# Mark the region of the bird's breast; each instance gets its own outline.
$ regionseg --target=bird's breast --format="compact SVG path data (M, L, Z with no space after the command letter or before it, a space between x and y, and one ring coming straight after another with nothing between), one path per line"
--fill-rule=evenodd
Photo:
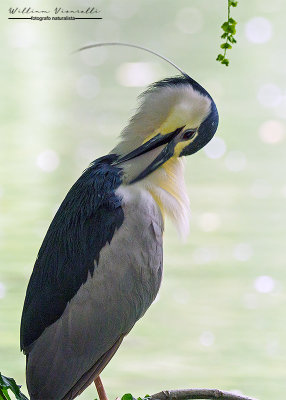
M138 319L143 315L154 300L158 292L162 278L163 258L162 242L163 222L159 207L148 191L135 189L128 186L121 186L115 194L121 199L121 205L124 215L123 223L115 233L110 243L106 244L100 252L99 260L95 265L94 273L89 278L78 293L78 302L82 296L85 300L88 295L95 309L105 308L107 304L115 318L122 319L117 323L122 325L122 330L129 330Z

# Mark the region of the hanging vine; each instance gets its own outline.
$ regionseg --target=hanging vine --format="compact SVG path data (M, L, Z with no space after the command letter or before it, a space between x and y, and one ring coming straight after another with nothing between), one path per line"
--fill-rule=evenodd
M223 33L220 37L225 40L224 43L222 43L220 47L224 50L223 53L219 54L218 55L216 59L218 61L222 64L228 66L229 64L229 60L230 59L226 58L226 54L227 50L232 48L232 45L236 43L237 42L234 36L236 33L236 29L237 21L230 16L230 13L231 7L237 7L238 1L228 0L228 16L227 21L224 22L221 26Z

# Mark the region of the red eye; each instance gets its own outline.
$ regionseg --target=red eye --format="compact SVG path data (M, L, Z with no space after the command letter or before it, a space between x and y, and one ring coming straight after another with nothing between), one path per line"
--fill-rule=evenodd
M183 139L185 140L189 140L193 138L194 137L196 133L196 129L188 129L190 130L186 130L183 135Z

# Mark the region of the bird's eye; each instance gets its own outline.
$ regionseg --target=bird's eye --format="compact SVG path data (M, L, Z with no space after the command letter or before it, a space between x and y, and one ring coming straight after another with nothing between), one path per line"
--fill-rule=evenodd
M183 139L185 140L189 140L193 138L195 135L197 130L195 129L188 129L190 130L186 130L183 135Z

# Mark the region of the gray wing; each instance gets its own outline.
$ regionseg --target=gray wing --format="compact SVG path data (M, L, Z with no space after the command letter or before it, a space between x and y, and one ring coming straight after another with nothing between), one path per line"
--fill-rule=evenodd
M87 280L70 301L61 317L46 329L40 337L33 344L29 350L27 361L27 384L32 400L46 400L73 399L99 374L116 351L125 335L129 332L135 323L145 312L155 298L159 289L162 273L162 236L163 224L160 212L151 195L146 192L134 197L128 195L128 200L123 197L124 222L115 234L110 242L103 247L100 253L99 261L95 268L93 276L89 275Z

